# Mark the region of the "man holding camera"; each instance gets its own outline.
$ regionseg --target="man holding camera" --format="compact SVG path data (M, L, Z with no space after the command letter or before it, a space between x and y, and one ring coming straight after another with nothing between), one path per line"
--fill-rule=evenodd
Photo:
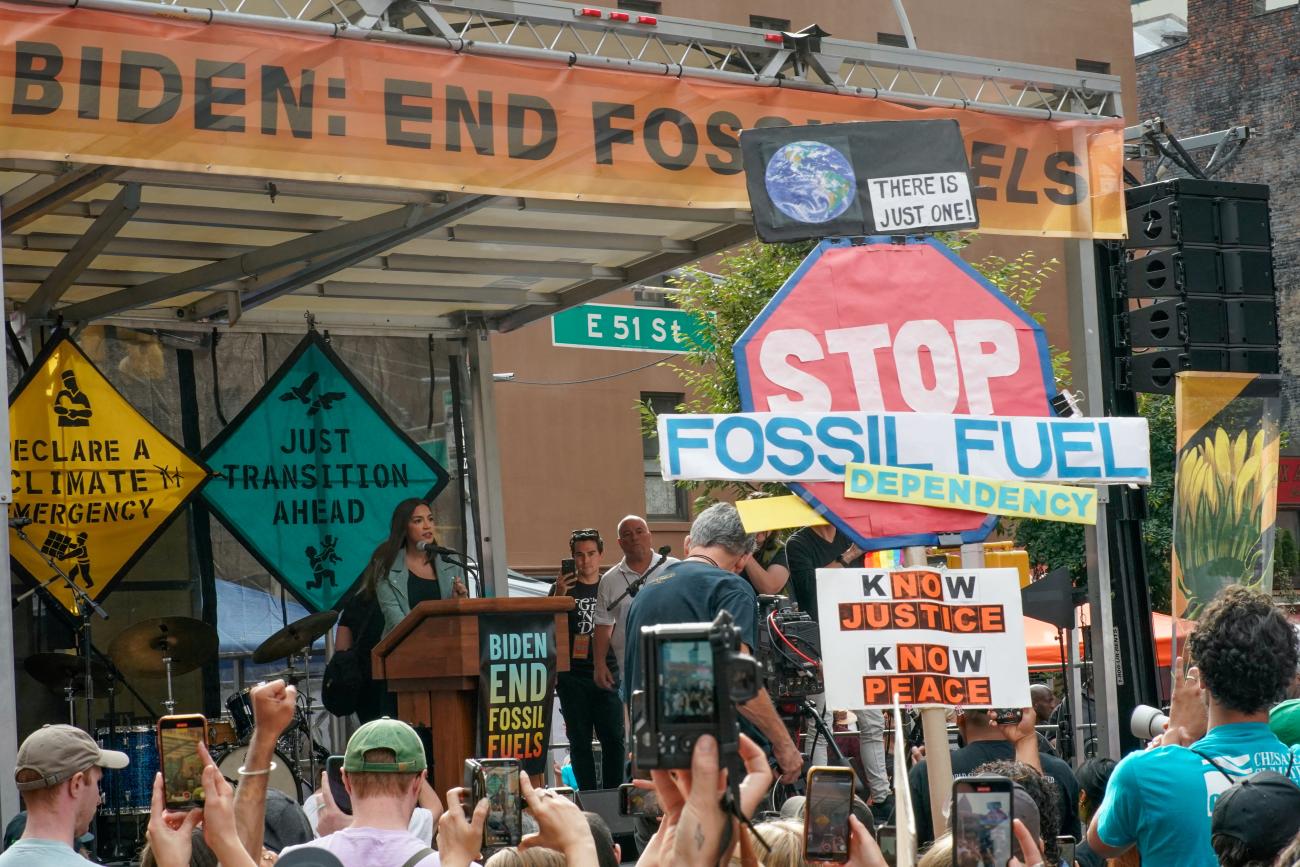
M593 640L598 589L601 579L599 568L604 543L596 529L585 529L572 532L569 542L576 572L559 576L553 595L573 597L576 606L569 612L570 670L558 674L557 691L570 745L573 770L580 790L615 787L622 782L625 753L623 707L615 689L619 669L612 650L607 647L600 660L615 686L605 687L595 681L596 651ZM592 745L593 730L602 747L602 778L597 782Z
M745 531L735 506L719 502L702 512L691 526L688 557L647 582L633 602L627 618L627 676L623 686L624 700L629 700L633 689L641 687L640 636L643 627L669 624L711 622L725 609L731 616L742 637L742 652L751 653L756 637L757 598L753 587L739 575L754 550L754 537ZM760 688L754 698L738 706L739 712L769 740L784 782L792 782L803 770L803 760L765 689Z

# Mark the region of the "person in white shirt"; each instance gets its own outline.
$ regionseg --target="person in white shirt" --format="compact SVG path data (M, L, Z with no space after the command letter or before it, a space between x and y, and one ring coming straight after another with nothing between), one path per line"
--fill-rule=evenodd
M605 689L615 689L616 679L605 662L608 649L612 646L620 671L625 671L626 647L626 619L633 597L642 584L679 560L673 556L656 553L653 547L653 538L644 518L630 514L620 521L617 528L618 543L624 555L621 561L604 573L600 581L594 614L595 630L594 637L595 683Z

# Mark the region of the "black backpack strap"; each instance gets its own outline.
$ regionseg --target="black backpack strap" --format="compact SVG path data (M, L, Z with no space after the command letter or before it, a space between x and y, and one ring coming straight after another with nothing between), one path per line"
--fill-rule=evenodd
M425 847L412 855L401 867L415 867L415 865L429 856L435 854L435 850Z
M1235 777L1229 774L1211 757L1191 747L1186 748L1199 756L1214 767L1217 770L1228 780L1230 784L1235 785L1240 781L1241 777Z

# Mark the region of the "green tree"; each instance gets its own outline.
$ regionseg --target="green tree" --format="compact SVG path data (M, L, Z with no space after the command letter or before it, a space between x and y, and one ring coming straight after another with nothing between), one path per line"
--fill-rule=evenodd
M1144 552L1149 582L1152 607L1167 614L1171 606L1171 557L1175 427L1174 404L1172 397L1155 395L1139 395L1138 410L1149 421L1152 483L1146 490L1148 518L1143 525ZM1034 520L1005 521L1002 529L1029 552L1031 564L1052 568L1067 567L1077 587L1086 584L1084 528L1080 525Z

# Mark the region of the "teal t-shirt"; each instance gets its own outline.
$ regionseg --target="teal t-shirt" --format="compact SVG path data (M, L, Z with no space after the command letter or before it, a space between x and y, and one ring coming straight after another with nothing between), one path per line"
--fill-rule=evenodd
M83 858L65 843L50 840L34 839L20 839L0 854L0 867L58 867L96 867L93 863Z
M1230 776L1243 777L1265 769L1287 774L1300 783L1300 747L1287 748L1263 723L1236 723L1216 727L1190 749L1171 745L1128 755L1119 763L1109 781L1097 820L1101 842L1120 849L1136 843L1144 867L1217 867L1218 862L1210 842L1210 819L1217 799L1230 785L1228 778L1192 749L1215 759L1215 764Z

